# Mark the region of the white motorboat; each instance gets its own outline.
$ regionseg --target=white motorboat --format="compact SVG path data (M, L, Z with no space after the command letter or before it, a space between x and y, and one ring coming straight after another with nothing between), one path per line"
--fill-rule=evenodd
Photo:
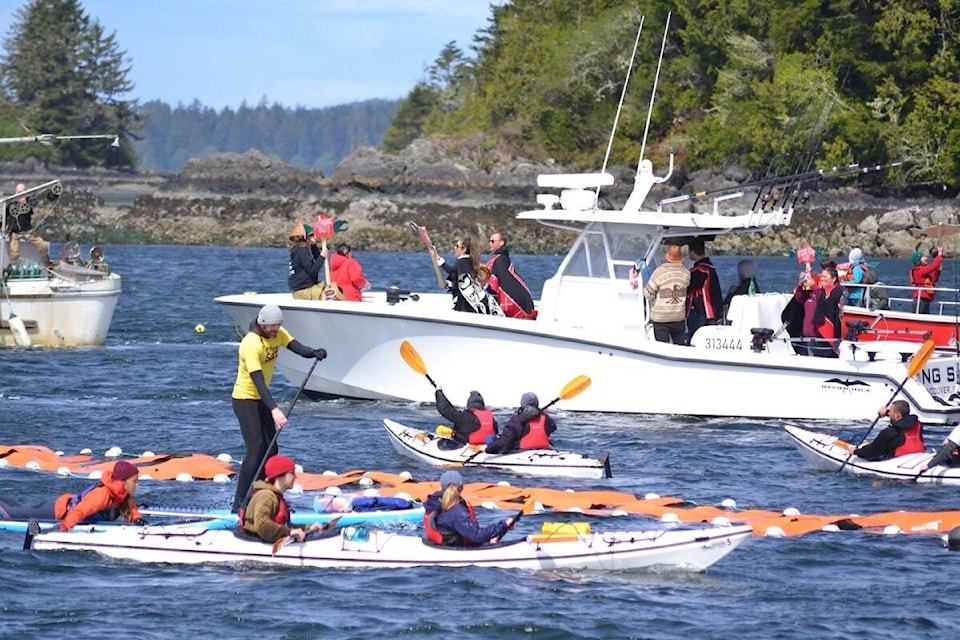
M561 477L595 479L611 476L609 454L605 452L598 458L592 458L570 451L550 449L540 449L520 451L503 454L487 454L480 445L466 445L428 431L409 427L389 419L384 419L384 425L390 437L390 441L398 453L434 466L469 466L536 477Z
M595 533L564 533L561 527L553 534L538 535L481 547L457 548L428 544L421 536L355 527L346 527L318 538L282 546L274 553L272 545L229 530L199 529L193 525L139 527L123 526L108 529L76 529L65 533L57 531L37 534L31 541L36 550L77 550L94 551L112 558L145 562L178 563L263 563L286 566L329 568L397 568L421 566L473 566L535 570L576 569L619 572L659 566L701 572L717 562L749 538L753 532L749 526L701 529L656 530Z
M920 469L932 459L936 452L931 451L907 454L883 461L868 461L856 456L850 456L854 446L839 439L837 435L824 434L807 430L794 425L786 425L785 429L792 442L802 454L816 469L835 472L841 469L846 473L868 475L920 483L928 483L950 485L960 485L960 467L935 466L920 475Z
M311 375L305 387L308 392L380 400L433 402L432 391L415 376L399 369L398 350L405 339L413 343L452 396L465 396L477 381L463 375L463 362L509 363L482 381L487 406L512 407L521 390L553 389L580 373L593 378L593 388L564 404L565 410L808 419L857 419L887 402L906 372L905 362L918 347L915 343L889 341L875 346L844 342L834 345L840 357L823 358L797 354L780 318L789 296L773 294L734 297L726 325L701 327L692 337L691 347L655 341L643 288L662 244L685 244L695 237L710 239L723 234L761 232L790 224L795 208L807 202L807 189L825 176L819 170L696 195L653 199L650 192L672 174L673 156L666 176L655 176L651 161L641 158L631 195L619 209L599 209L601 189L614 183L612 173L539 175L538 187L560 191L537 195L538 209L521 212L516 217L578 234L554 276L544 283L536 321L453 311L450 295L392 291L366 294L360 302L294 300L290 293L228 295L215 299L244 331L264 304L281 306L288 329L304 343L329 345L329 356ZM960 421L960 404L950 399L960 358L939 353L899 391L925 424L948 424ZM310 362L282 349L278 368L291 382L303 380ZM639 286L631 287L630 268L640 265ZM850 168L851 176L865 170Z
M121 291L121 277L111 272L100 247L92 247L87 261L81 261L79 247L73 242L67 243L59 261L50 267L41 263L39 252L23 240L20 244L20 260L12 265L9 260L9 237L6 228L0 246L0 269L3 275L0 289L0 347L68 347L99 346L104 344ZM15 194L0 197L0 214L23 197L52 204L59 200L62 190L60 180L52 180Z

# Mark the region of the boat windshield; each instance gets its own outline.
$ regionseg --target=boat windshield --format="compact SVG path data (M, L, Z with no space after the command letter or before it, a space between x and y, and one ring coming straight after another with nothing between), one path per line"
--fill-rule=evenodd
M561 275L597 278L627 279L630 268L644 259L654 239L652 234L637 234L637 230L624 225L592 223L584 229L565 259L561 269Z

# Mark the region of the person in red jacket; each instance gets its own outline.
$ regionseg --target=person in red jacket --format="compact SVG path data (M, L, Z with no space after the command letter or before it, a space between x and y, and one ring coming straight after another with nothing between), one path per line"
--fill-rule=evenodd
M515 450L548 449L552 447L548 437L558 428L555 421L548 415L539 409L539 401L535 393L527 392L522 395L520 408L509 418L499 436L486 447L486 453L494 454L499 453L508 453Z
M351 246L346 243L339 243L336 248L335 253L330 258L331 280L339 286L346 300L361 301L362 297L361 291L368 289L370 285L363 275L362 266L353 256Z
M910 414L910 408L907 402L902 400L897 400L887 407L883 407L878 411L879 417L888 416L891 424L883 429L872 442L865 444L854 450L854 454L865 460L872 461L884 460L910 453L916 453L925 451L925 445L923 441L922 425L916 415Z
M498 425L492 411L487 408L481 394L477 391L470 391L465 410L460 410L453 406L442 391L442 387L438 386L435 392L436 408L442 416L453 423L453 439L464 444L487 444L487 438L495 438L498 432Z
M66 532L78 524L108 520L115 520L122 516L128 521L138 525L148 524L140 513L135 502L134 496L138 483L138 468L127 461L117 461L111 471L105 471L100 481L77 494L63 494L33 507L22 507L9 503L0 503L0 516L8 519L25 520L33 519L42 520L60 520L59 529Z
M911 285L916 287L913 291L913 297L917 302L917 313L929 314L930 303L934 300L935 295L934 291L942 269L943 251L942 247L938 247L935 257L931 260L920 251L914 251L912 258L913 266L909 274Z

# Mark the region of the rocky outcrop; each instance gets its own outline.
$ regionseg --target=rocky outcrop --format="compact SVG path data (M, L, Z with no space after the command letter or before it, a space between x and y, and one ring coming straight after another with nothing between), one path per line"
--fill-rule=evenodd
M497 228L509 236L514 253L557 253L567 250L572 233L514 218L518 211L536 208L537 175L575 171L552 162L539 164L503 149L486 149L480 139L416 141L400 154L390 156L370 148L358 149L327 178L318 173L300 170L253 150L244 154L222 154L189 161L176 177L104 171L64 172L37 164L0 167L13 181L44 180L59 174L67 191L58 206L44 213L45 236L59 241L179 243L248 246L284 246L290 225L297 219L314 220L320 211L349 222L349 228L340 238L361 250L421 250L419 239L406 228L411 219L428 227L441 252L464 233L484 237ZM808 242L827 255L844 256L852 246L860 246L868 257L908 256L919 243L909 230L959 221L960 205L956 199L912 198L879 198L849 187L816 190L804 204L799 204L790 227L748 235L738 234L717 237L711 252L747 255L783 254ZM747 173L735 166L718 173L676 171L669 183L657 186L651 198L734 189L748 178ZM607 206L622 206L629 194L635 170L611 166L616 183L601 194ZM695 198L678 206L709 212L711 198ZM937 239L921 239L924 244L937 244Z

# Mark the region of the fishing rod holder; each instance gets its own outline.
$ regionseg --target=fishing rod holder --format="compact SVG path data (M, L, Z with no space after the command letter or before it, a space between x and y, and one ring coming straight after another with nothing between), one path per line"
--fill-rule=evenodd
M751 328L750 331L752 336L751 345L751 350L757 353L759 353L765 350L767 345L774 335L774 330L767 328Z
M409 299L415 301L419 301L419 295L411 292L410 290L400 288L396 283L387 288L386 295L386 300L387 304L393 305Z

